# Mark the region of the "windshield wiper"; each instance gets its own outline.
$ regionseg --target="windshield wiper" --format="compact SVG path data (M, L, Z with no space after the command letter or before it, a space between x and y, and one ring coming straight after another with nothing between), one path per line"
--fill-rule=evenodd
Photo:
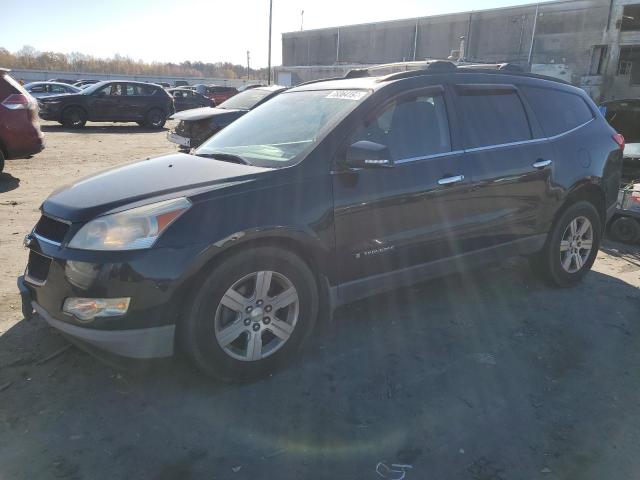
M205 158L210 158L238 164L251 165L251 163L243 157L238 155L221 152L209 152L207 153L195 153L195 155Z

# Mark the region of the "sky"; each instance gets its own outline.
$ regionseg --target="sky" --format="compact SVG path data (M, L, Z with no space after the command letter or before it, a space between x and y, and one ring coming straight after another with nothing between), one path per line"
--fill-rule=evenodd
M0 28L0 46L13 52L25 45L31 45L38 50L68 53L75 51L99 57L111 57L118 54L138 60L180 63L186 60L207 62L226 61L246 65L246 51L251 51L251 68L267 66L269 0L110 0L81 2L64 0L0 0L3 24ZM301 30L301 11L304 10L304 29L319 28L524 4L533 0L449 0L445 2L432 0L273 0L272 65L281 65L281 33Z

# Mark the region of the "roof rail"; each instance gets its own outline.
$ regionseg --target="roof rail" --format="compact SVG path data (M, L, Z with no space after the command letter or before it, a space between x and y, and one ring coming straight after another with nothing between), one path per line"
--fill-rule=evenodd
M352 69L345 74L343 78L359 78L371 76L369 74L369 70L366 68L360 68L358 69Z
M488 64L479 63L475 64L466 64L459 65L459 68L478 69L486 69L506 71L517 72L524 72L523 68L519 65L511 63L504 63Z
M296 87L317 83L325 82L329 81L338 80L344 79L346 77L328 77L330 78L325 78L313 80L308 81L297 84Z
M429 61L425 69L408 70L401 72L394 73L381 77L377 82L382 82L425 75L432 73L446 73L455 72L457 69L456 65L452 62L443 60L435 60L433 61Z

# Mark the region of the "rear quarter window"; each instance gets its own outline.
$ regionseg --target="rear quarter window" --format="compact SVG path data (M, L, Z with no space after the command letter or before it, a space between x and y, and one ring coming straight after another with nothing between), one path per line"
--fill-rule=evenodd
M521 100L516 90L500 90L495 92L466 89L458 94L458 98L465 129L466 148L473 148L504 144L528 140L532 138L530 126Z
M576 94L550 88L524 86L518 87L523 93L534 112L543 130L547 136L553 136L564 133L577 127L589 121L594 117L593 113L583 98Z

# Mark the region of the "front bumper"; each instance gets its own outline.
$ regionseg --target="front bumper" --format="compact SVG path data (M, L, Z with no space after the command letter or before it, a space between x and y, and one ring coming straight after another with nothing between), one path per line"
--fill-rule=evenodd
M173 352L175 325L182 312L184 299L192 286L190 280L195 257L203 250L201 246L188 246L180 249L164 248L125 252L95 252L72 250L40 240L36 237L30 245L29 263L24 276L19 279L18 284L23 300L23 311L26 319L35 311L53 327L78 340L93 347L122 356L133 358L150 358L170 356ZM70 297L97 298L131 297L131 302L127 314L111 317L97 317L89 322L84 322L63 311L64 300Z
M191 140L188 138L180 135L174 132L168 132L167 135L167 139L171 142L180 145L181 147L190 148L191 144Z
M168 357L173 355L175 329L175 325L170 325L140 329L120 330L101 330L86 328L56 319L32 298L31 292L25 283L24 278L18 277L18 286L22 299L22 308L24 316L28 319L32 317L34 313L43 318L48 324L81 344L85 344L98 350L123 357L134 359L147 359Z

